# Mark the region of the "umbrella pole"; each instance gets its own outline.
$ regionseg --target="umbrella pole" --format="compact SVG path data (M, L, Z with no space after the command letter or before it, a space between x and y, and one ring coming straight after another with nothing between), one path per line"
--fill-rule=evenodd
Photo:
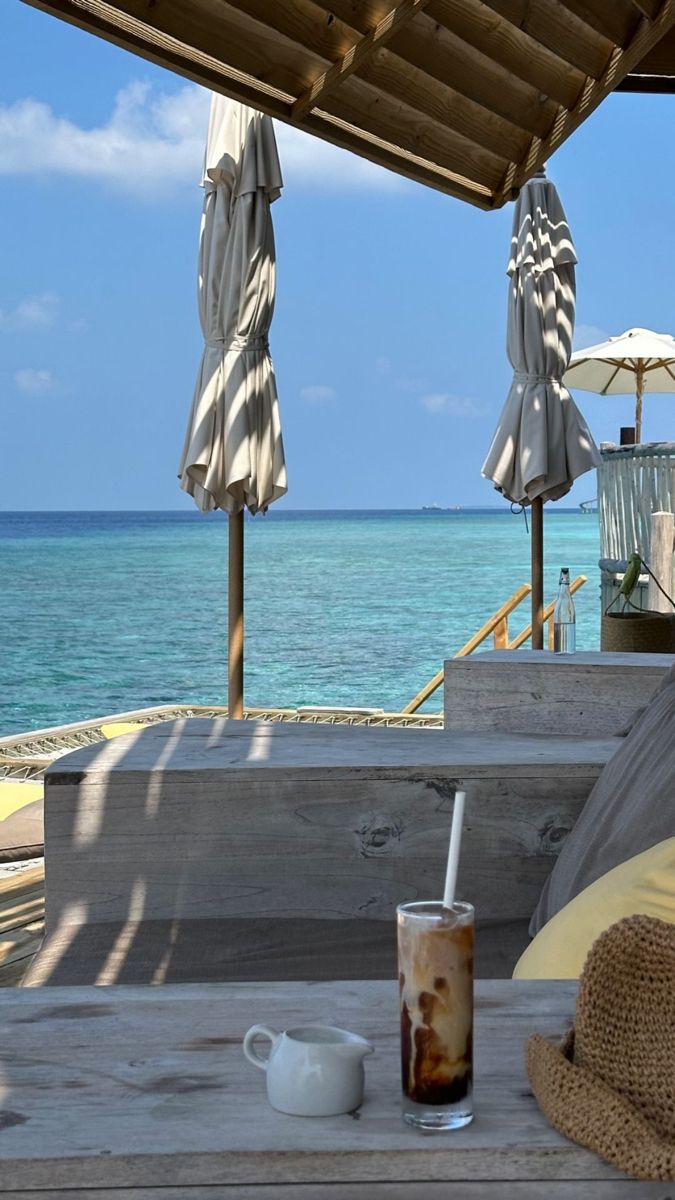
M539 497L533 500L531 506L532 529L531 538L532 629L531 644L533 650L543 650L543 499Z
M636 373L636 404L635 427L635 434L636 444L641 444L642 405L644 386L644 367L638 362Z
M244 510L228 517L228 717L240 720L243 716L244 593Z

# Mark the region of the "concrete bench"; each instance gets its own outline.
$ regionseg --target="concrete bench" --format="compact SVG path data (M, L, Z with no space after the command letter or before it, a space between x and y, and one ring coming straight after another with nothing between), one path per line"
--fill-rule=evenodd
M441 895L454 792L464 786L468 796L458 893L477 908L477 971L484 976L506 976L527 942L527 923L553 861L603 766L618 744L616 740L502 735L448 735L443 731L182 719L77 750L47 771L45 814L47 938L25 981L34 984L392 977L395 973L394 910L397 902Z

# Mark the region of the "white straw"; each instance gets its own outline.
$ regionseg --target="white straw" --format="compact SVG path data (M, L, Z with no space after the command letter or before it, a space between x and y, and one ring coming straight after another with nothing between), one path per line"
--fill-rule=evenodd
M442 908L451 909L454 902L461 841L465 799L465 791L457 791L455 796L449 846L447 866Z

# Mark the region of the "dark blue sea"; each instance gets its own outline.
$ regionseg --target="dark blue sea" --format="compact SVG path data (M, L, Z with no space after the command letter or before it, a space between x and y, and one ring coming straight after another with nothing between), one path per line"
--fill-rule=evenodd
M503 510L280 512L246 520L246 701L252 705L365 705L398 711L529 575L529 538L522 515ZM226 609L227 519L220 513L207 516L191 512L0 513L0 735L165 703L226 704ZM599 647L598 518L546 506L545 597L555 597L560 566L590 579L577 596L577 648ZM516 633L530 619L527 601L511 625ZM429 712L441 707L440 692L427 705Z

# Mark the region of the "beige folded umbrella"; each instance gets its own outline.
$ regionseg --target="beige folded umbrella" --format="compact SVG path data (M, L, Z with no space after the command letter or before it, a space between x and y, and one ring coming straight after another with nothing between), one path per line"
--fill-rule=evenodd
M636 444L641 442L642 404L644 392L663 393L675 392L675 338L668 334L660 334L647 329L633 328L600 344L575 352L571 357L563 382L568 386L605 395L620 395L634 392L636 396L635 435Z
M205 344L179 468L180 486L191 495L202 512L220 508L229 514L228 643L228 701L230 716L240 716L243 709L243 511L262 512L288 489L275 378L267 340L273 313L275 294L275 250L270 205L280 194L283 184L271 118L219 95L212 96L203 178L204 197L199 250L199 313Z
M482 471L510 501L532 506L532 647L543 648L543 502L564 497L577 477L599 464L600 456L585 421L561 381L570 358L575 314L575 265L577 259L570 231L556 188L541 172L524 186L516 202L508 273L510 277L508 312L507 349L514 372L512 384Z

